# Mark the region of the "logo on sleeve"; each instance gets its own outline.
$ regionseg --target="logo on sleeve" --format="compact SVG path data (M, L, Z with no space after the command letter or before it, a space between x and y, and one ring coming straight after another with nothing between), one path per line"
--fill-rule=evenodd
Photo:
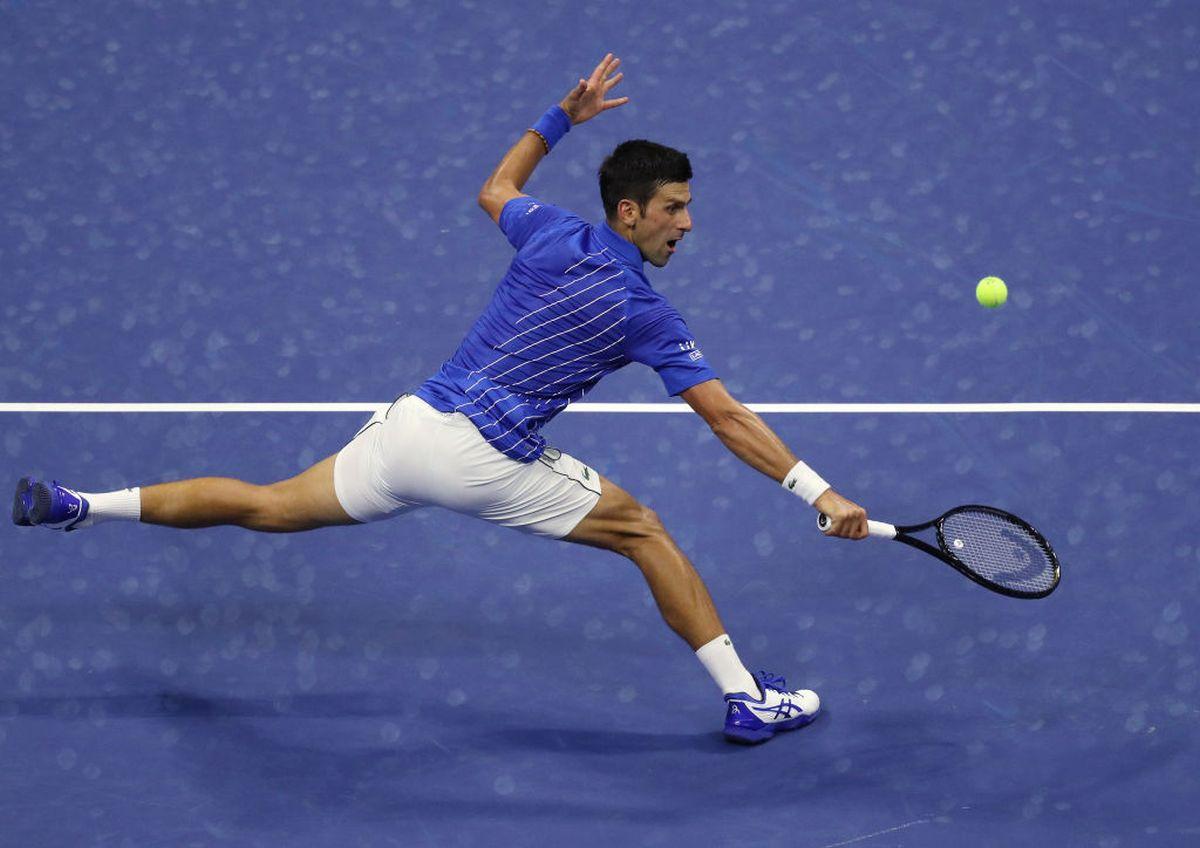
M694 362L699 360L704 357L702 351L698 349L696 340L688 340L676 343L680 352L688 353L688 358Z
M529 204L524 214L524 215L528 215L540 208L540 204L536 202Z

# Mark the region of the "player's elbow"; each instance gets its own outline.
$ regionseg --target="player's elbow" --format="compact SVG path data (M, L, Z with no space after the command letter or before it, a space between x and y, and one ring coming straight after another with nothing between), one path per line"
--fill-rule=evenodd
M718 436L741 425L745 415L750 414L744 406L731 396L718 379L709 379L689 388L682 392L681 396Z
M707 417L707 422L714 434L724 442L732 435L744 429L746 424L746 417L751 414L747 409L739 404L735 404L711 412Z
M488 180L481 188L477 197L478 204L494 221L498 221L501 212L507 201L521 194L514 185L507 181L498 180L493 177Z
M498 198L497 193L489 181L481 188L477 197L477 202L480 207L491 216L495 217L493 210L497 204Z

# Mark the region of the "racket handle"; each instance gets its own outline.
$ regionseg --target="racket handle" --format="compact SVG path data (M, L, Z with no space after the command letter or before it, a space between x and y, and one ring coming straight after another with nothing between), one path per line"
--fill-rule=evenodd
M894 539L897 534L897 530L895 526L884 522L872 520L868 520L868 536L889 539ZM817 518L818 527L823 533L827 533L830 525L830 519L826 514L822 513Z

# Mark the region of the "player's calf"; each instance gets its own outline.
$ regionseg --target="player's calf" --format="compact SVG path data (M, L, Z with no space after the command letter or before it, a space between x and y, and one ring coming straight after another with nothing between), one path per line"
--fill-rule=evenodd
M142 491L142 509L141 520L145 523L182 529L194 529L227 525L268 532L280 532L286 529L277 498L273 497L268 486L262 486L230 478L207 477L172 482L145 487Z

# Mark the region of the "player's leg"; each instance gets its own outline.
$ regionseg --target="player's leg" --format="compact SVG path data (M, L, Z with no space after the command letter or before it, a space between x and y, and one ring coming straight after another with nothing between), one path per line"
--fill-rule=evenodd
M205 477L103 493L80 492L56 482L40 482L25 477L18 483L13 512L14 523L64 530L78 530L106 520L122 519L185 529L230 525L265 532L295 532L322 527L357 523L342 506L335 492L334 475L336 456L331 456L292 478L267 485L258 485L231 478Z
M771 738L776 732L804 726L813 720L821 708L818 696L810 690L789 690L784 678L762 672L753 676L746 670L720 620L709 593L700 576L670 536L656 514L610 481L601 477L601 496L592 509L563 539L611 550L631 559L642 572L668 625L694 649L697 656L726 698L725 737L731 741L755 744Z
M656 513L640 503L624 490L602 476L600 498L595 506L563 540L614 551L633 561L642 573L667 624L695 650L708 643L725 632L709 592L696 570L671 537Z
M416 508L416 504L400 499L380 485L380 464L385 442L398 443L419 452L419 433L412 433L393 412L400 400L373 415L343 449L294 477L263 487L228 478L202 478L148 487L142 493L142 522L188 528L233 525L264 532L299 532L323 527L349 525L388 518Z
M334 469L337 456L333 455L317 463L297 476L268 485L257 485L230 478L199 478L144 487L141 491L141 522L179 528L199 528L223 525L232 525L263 532L298 532L324 527L359 523L348 515L338 500L334 485Z
M294 532L377 520L415 508L415 504L400 501L379 487L376 466L380 436L388 412L380 412L337 454L319 462L297 476L268 485L258 485L231 478L205 477L103 493L78 492L56 482L41 482L25 477L18 484L13 507L13 523L62 530L76 530L105 520L122 519L178 528L201 528L228 524L262 532Z

